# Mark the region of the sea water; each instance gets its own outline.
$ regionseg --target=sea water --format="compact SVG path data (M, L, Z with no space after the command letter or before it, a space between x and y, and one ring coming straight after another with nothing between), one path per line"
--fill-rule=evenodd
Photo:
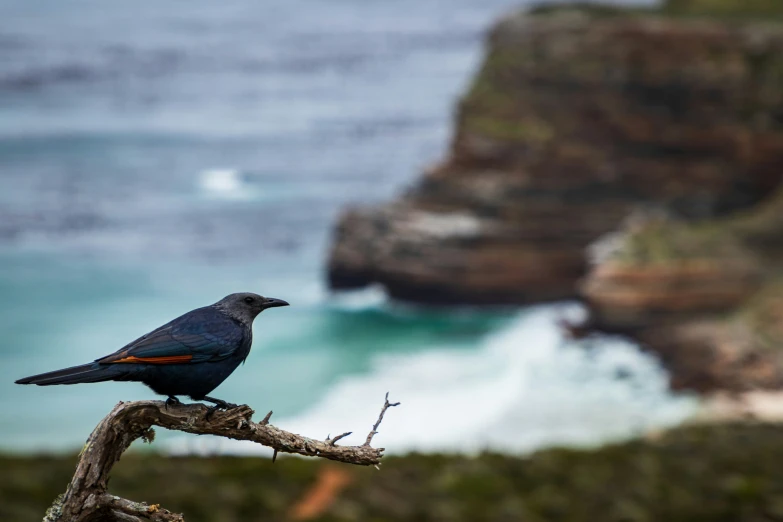
M385 201L413 182L423 167L446 154L454 105L480 61L484 31L494 19L519 3L512 0L476 0L369 2L364 0L235 2L20 1L0 3L0 377L0 396L6 420L0 423L0 451L74 450L117 401L154 397L143 385L130 383L28 388L12 384L19 377L94 360L180 314L236 291L254 291L291 301L292 307L267 311L256 321L254 349L246 363L213 394L230 402L248 403L261 412L273 410L276 424L317 438L353 429L357 442L370 429L387 390L402 406L390 412L376 440L391 451L475 451L486 448L522 451L553 444L594 444L677 423L691 413L694 401L668 392L666 375L656 360L625 340L600 338L581 344L564 340L555 324L560 315L580 312L571 304L503 310L430 310L388 302L380 288L334 296L324 288L323 271L332 226L344 205ZM162 433L158 445L171 451L256 451L224 441Z

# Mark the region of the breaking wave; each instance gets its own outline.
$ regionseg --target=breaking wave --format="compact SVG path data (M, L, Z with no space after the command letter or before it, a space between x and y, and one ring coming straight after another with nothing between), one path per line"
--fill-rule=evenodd
M251 190L240 171L228 168L221 168L217 169L208 169L200 172L198 184L200 189L211 196L215 197L237 199L244 199L252 196Z
M388 413L375 442L393 454L411 451L472 453L488 450L523 453L551 445L588 446L639 435L646 431L678 424L696 412L697 400L669 392L667 375L655 358L640 351L636 346L619 338L595 338L588 347L563 339L555 323L564 312L574 312L574 306L552 305L530 308L503 330L488 336L477 350L431 350L417 353L375 356L370 373L343 377L307 410L293 417L278 419L276 426L316 438L351 430L355 433L344 440L346 444L360 444L380 410L385 392L390 390L392 399L403 404ZM205 440L187 443L179 437L168 446L172 452L266 454L265 449L249 443Z

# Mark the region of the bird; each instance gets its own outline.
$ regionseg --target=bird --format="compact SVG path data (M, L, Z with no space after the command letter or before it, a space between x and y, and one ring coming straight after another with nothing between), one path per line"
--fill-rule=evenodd
M41 386L78 384L111 381L131 381L143 383L156 393L167 397L166 406L182 403L176 396L187 396L194 400L212 403L208 416L218 409L233 409L236 405L208 395L224 381L248 356L252 343L252 325L255 318L267 308L289 306L289 302L252 293L233 293L211 305L190 311L131 342L113 353L97 359L89 363L19 379L15 384L33 384Z

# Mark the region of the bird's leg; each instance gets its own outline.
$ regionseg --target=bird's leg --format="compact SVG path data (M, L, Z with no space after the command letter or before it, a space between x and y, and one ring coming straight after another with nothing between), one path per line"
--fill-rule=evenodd
M211 417L214 412L220 409L225 410L233 409L238 407L238 405L224 401L220 399L213 398L208 396L204 396L201 400L215 404L208 409L206 416L207 421Z
M180 405L182 404L180 400L175 396L171 395L165 401L166 408L167 410L169 406L173 406Z

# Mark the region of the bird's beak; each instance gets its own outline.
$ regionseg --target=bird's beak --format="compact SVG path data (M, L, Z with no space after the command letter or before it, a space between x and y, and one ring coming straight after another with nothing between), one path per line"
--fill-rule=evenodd
M264 305L264 309L275 307L289 306L289 303L281 299L271 298L266 298Z

